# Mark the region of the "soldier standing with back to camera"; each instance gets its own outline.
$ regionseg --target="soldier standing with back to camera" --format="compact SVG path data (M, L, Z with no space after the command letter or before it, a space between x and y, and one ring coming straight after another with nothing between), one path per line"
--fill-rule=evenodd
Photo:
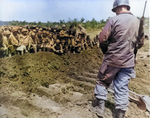
M114 2L112 11L116 13L116 16L110 19L105 26L99 37L100 46L104 46L102 45L105 41L109 41L108 46L106 52L102 49L104 53L104 57L103 62L99 70L97 77L96 85L94 91L97 103L97 104L91 107L90 110L91 111L97 114L100 118L104 117L105 102L107 99L107 89L112 82L113 81L115 100L115 110L116 110L114 118L124 118L125 114L126 111L129 104L128 98L129 94L128 84L130 79L135 77L135 73L134 68L135 64L134 59L135 61L135 56L134 51L138 36L139 22L139 20L129 11L130 9L129 1L127 0L115 0ZM144 38L140 39L142 43L142 46L144 42L143 39Z

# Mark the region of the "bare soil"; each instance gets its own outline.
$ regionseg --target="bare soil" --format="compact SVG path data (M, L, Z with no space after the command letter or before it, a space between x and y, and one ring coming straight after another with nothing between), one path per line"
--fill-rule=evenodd
M0 118L98 118L94 113L92 113L88 110L92 100L96 77L103 58L103 55L100 50L95 46L94 48L90 48L80 53L72 54L72 53L60 56L49 52L39 52L35 54L28 53L22 56L18 55L8 58L0 58L0 63ZM131 80L129 86L130 90L140 94L149 95L150 97L150 63L149 42L147 39L143 48L139 50L137 57L137 63L135 69L137 74L136 78ZM150 113L139 110L135 103L130 102L128 110L126 113L126 118L150 118ZM108 95L108 100L105 106L106 107L105 118L112 118L113 113L115 108L114 95L110 93Z

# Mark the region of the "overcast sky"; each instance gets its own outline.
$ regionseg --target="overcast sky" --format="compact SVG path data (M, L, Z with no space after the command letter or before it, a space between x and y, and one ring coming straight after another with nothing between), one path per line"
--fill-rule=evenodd
M58 22L61 20L66 20L64 21L72 20L75 18L79 20L82 18L86 20L92 20L92 18L97 19L95 20L99 21L103 19L105 20L109 17L113 17L116 14L111 11L113 4L114 0L0 0L0 21L10 21L14 20L32 22L39 22L37 21L46 22L48 21L53 22ZM142 16L145 2L145 0L130 0L131 12L136 16L140 17ZM145 16L148 17L150 16L150 0L148 0L146 9Z

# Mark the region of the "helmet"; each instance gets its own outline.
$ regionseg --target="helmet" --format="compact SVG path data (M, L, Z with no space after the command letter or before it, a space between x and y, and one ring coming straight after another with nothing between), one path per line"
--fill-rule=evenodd
M64 24L63 23L62 28L65 28L67 26Z
M56 43L59 43L61 41L58 39L57 38Z
M33 32L37 32L34 28Z
M55 25L55 28L58 28L58 25Z
M27 32L27 29L23 28L22 31L23 32Z
M42 33L39 29L38 34L42 34Z
M17 29L16 27L12 29L12 32L17 32L18 31L18 27Z
M11 33L11 32L7 30L7 31L4 32L5 37L6 35L10 35Z
M80 28L83 26L80 24L77 26Z
M47 31L45 30L43 30L43 34L47 34Z
M30 34L33 36L35 36L35 33L33 32Z
M115 10L118 6L122 6L123 5L127 6L127 9L130 10L129 0L115 0L113 4L113 6L112 11L115 12Z

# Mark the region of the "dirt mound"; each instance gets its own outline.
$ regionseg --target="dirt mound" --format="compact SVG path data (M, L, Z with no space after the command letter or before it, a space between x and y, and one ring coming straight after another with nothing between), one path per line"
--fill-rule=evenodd
M84 117L93 118L97 118L96 115L88 111L89 106L91 103L95 81L98 71L99 67L102 62L103 55L100 50L95 47L94 48L90 48L80 53L72 54L72 53L64 55L57 55L53 53L47 52L39 52L35 54L28 53L22 56L18 55L8 58L0 59L0 114L0 118L6 117L10 118L14 117L21 118L75 118L86 118ZM146 70L149 68L148 62L149 58L146 53L143 59L143 53L138 57L139 61L136 67L137 74L137 78L131 81L130 85L130 89L141 94L145 94L149 95L150 91L148 86L149 84L147 75L150 71ZM129 110L127 111L126 118L130 117L131 118L137 117L142 118L146 118L150 117L149 113L140 111L134 103L130 103ZM108 100L106 103L106 109L105 118L112 118L114 111L115 106L113 93L108 95Z
M25 91L28 91L41 85L47 87L51 84L55 83L58 81L63 80L65 81L67 76L71 77L75 75L76 74L80 74L85 70L89 70L98 69L102 59L102 55L99 49L95 48L94 49L90 49L86 50L85 51L78 54L72 54L72 53L60 56L53 53L44 52L40 52L36 54L33 54L29 53L22 56L14 56L10 58L8 58L0 59L1 66L0 67L0 75L2 79L3 78L5 78L4 82L13 82L17 86L20 88L26 87L23 89L28 89ZM1 79L1 84L3 80Z

